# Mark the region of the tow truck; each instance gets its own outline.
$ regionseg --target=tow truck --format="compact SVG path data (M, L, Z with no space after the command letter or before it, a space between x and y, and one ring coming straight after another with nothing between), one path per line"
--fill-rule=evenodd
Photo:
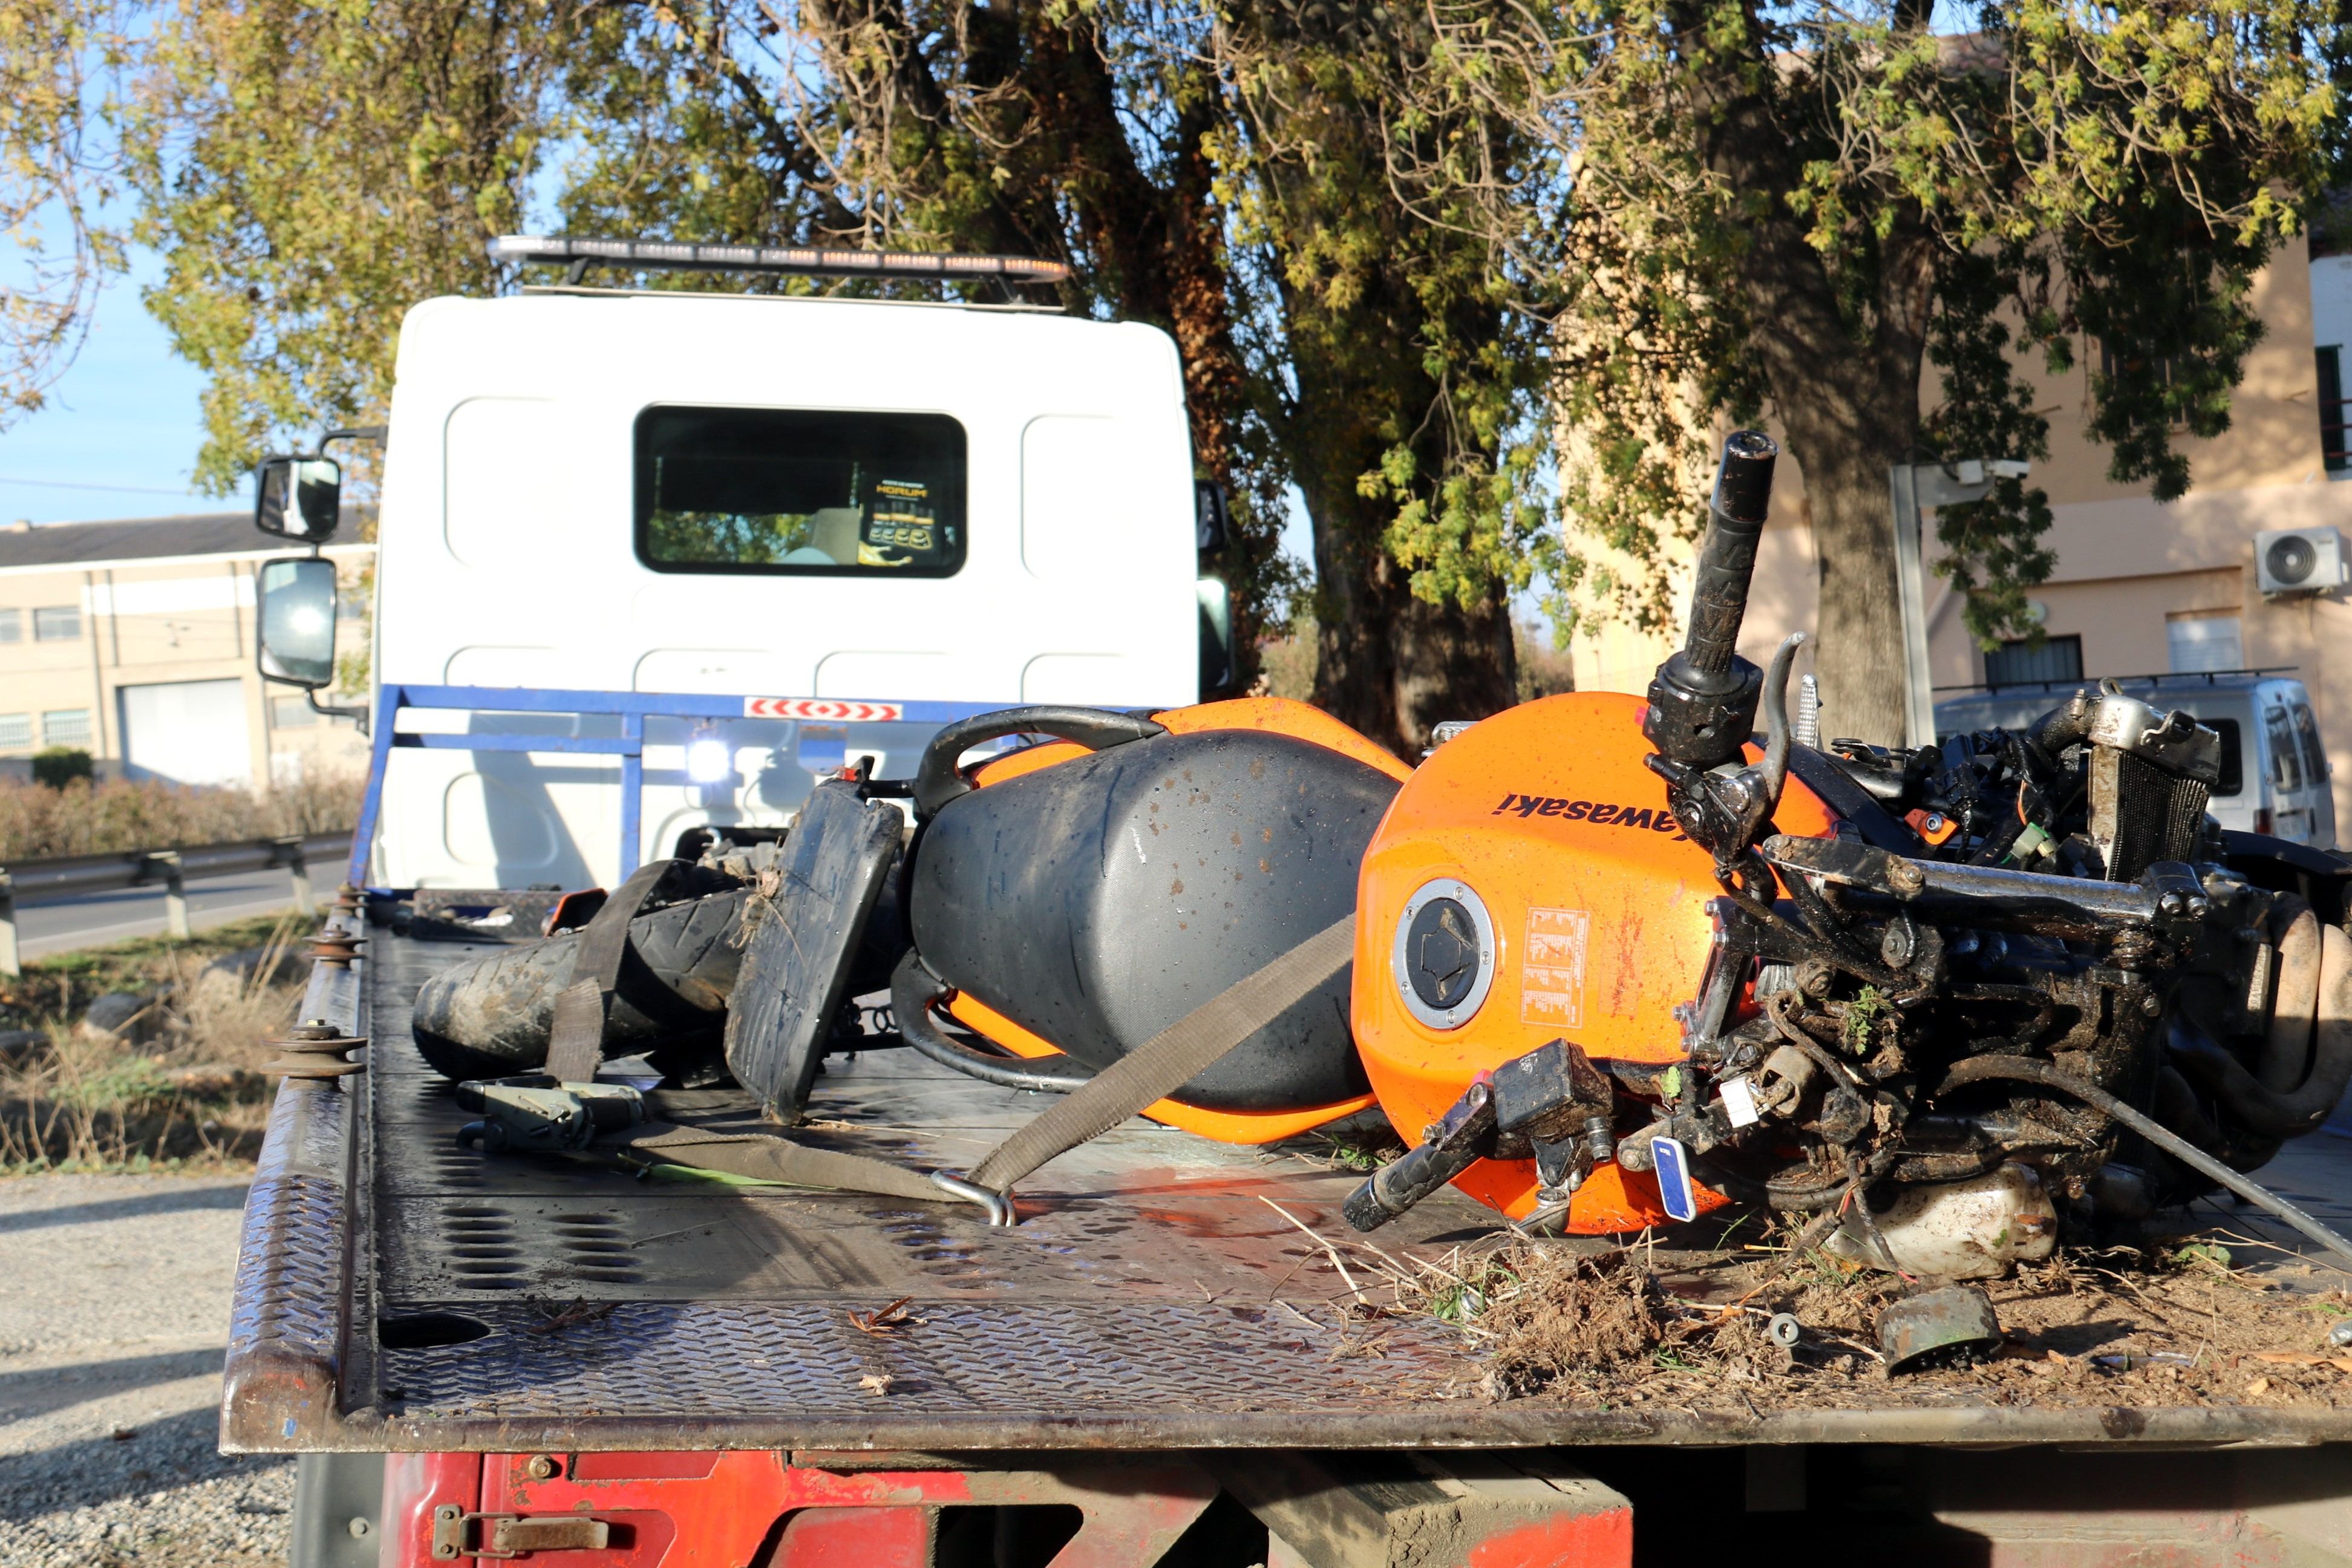
M1734 1389L1690 1407L1499 1397L1475 1335L1434 1314L1369 1315L1333 1236L1360 1173L1325 1141L1239 1149L1135 1120L1055 1161L1025 1186L1017 1226L895 1199L719 1180L646 1178L596 1162L490 1155L458 1142L470 1113L411 1037L410 1004L431 974L535 933L565 890L615 883L646 857L782 835L816 779L852 764L885 777L950 720L1022 700L1139 705L1194 701L1225 681L1214 500L1192 484L1174 347L1149 328L976 306L589 289L585 265L1004 279L1037 263L540 238L505 242L512 258L569 268L564 283L495 300L430 300L404 326L383 478L367 801L344 887L322 929L244 1220L221 1420L226 1450L298 1454L297 1568L520 1562L553 1568L1473 1564L1486 1568L1840 1556L2026 1564L2352 1562L2352 1406L1973 1401L1885 1382L1868 1400L1757 1412ZM1041 1095L973 1082L905 1050L831 1058L812 1143L955 1171L1036 1112ZM294 555L263 572L263 673L315 691L333 683L338 593L331 566ZM315 452L264 463L257 522L314 545L336 526L341 471ZM1500 1216L1447 1189L1393 1222L1378 1246L1432 1257L1496 1236ZM723 1081L647 1090L664 1120L721 1132L760 1126L755 1099ZM2340 1224L2352 1211L2343 1154L2322 1134L2275 1167L2305 1206Z

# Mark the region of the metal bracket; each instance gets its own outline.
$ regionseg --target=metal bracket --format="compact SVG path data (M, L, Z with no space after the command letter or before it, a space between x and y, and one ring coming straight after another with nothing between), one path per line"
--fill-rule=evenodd
M431 1554L435 1561L451 1561L463 1557L509 1559L541 1551L603 1550L609 1545L610 1527L607 1521L576 1515L530 1516L467 1512L457 1504L443 1504L434 1510Z

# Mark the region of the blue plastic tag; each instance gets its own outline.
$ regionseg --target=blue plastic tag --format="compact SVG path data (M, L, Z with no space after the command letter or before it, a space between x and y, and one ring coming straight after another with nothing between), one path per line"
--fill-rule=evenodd
M1654 1170L1664 1208L1669 1217L1680 1223L1695 1219L1697 1212L1686 1151L1677 1139L1659 1135L1650 1141Z

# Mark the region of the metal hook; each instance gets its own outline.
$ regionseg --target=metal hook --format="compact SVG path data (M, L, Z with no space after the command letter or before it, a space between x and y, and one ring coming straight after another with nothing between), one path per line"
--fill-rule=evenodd
M988 1224L996 1227L1012 1227L1016 1222L1016 1216L1009 1196L943 1171L931 1173L930 1180L942 1190L982 1207L988 1213Z

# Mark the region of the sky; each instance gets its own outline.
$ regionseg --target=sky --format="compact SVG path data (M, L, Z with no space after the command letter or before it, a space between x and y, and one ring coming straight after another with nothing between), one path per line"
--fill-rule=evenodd
M133 252L130 272L113 279L99 298L89 338L71 368L50 390L48 405L0 432L0 525L23 519L37 523L133 518L246 509L247 497L200 497L187 487L202 436L198 401L204 379L194 367L174 356L163 329L146 312L140 289L161 275L157 256L144 249Z

